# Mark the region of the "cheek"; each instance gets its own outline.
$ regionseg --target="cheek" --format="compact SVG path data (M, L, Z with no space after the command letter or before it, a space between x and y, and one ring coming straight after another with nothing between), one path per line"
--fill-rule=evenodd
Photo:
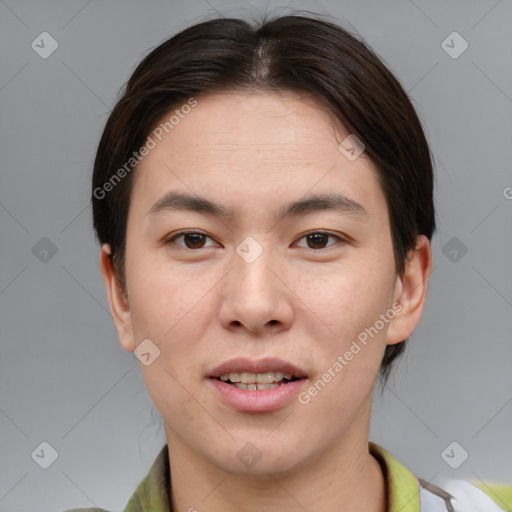
M321 286L311 286L308 305L322 321L321 332L328 335L320 336L311 330L310 338L316 342L313 357L317 364L318 372L312 376L311 384L314 388L304 396L304 401L311 400L310 409L312 416L321 418L325 414L337 413L343 416L348 411L353 411L372 391L375 378L379 370L386 344L386 335L388 324L379 320L390 308L392 300L392 282L387 267L392 268L392 262L387 262L386 269L382 268L382 263L366 261L360 266L355 264L336 273L336 278L325 278ZM375 330L376 321L380 329Z
M320 330L310 330L308 338L315 342L311 352L317 371L311 378L310 386L303 397L305 402L310 401L306 406L310 418L338 417L345 418L351 414L355 414L358 407L372 392L375 378L378 373L386 343L387 324L377 332L371 329L383 314L389 310L392 290L388 280L379 279L380 272L370 265L366 265L362 271L355 268L337 275L336 279L331 278L323 281L322 286L309 284L307 296L308 316L311 320L307 322L310 327L321 319Z
M390 273L379 264L367 259L358 263L348 264L330 271L328 276L309 280L307 284L303 282L297 288L297 295L303 299L305 305L330 329L326 330L330 339L334 339L338 344L338 348L355 338L361 331L370 326L389 308L393 293L393 280L389 277Z
M192 271L178 264L171 264L162 258L152 258L150 254L133 251L131 260L127 260L126 270L128 291L134 331L139 338L143 336L154 340L159 345L172 345L178 331L181 340L186 341L185 345L189 346L194 343L194 335L197 324L191 321L192 318L196 319L199 311L204 315L204 307L208 304L209 296L214 294L214 287L217 279L205 272Z

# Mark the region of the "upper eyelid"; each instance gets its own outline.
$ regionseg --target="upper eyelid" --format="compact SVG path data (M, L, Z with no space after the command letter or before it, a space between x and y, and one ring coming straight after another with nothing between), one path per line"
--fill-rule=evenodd
M213 237L201 231L195 230L185 230L183 231L179 231L169 236L164 238L164 243L170 242L184 235L191 234L199 234L204 236L216 242L217 243Z

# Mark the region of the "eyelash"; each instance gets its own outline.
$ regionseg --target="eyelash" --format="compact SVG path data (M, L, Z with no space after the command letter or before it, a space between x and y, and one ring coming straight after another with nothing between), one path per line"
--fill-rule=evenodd
M164 240L164 245L170 244L180 237L189 234L198 234L204 236L213 240L210 236L203 233L199 231L195 231L181 231L176 233ZM329 232L321 231L311 231L301 236L298 240L301 240L311 235L318 234L325 235L329 237L338 239L339 241L344 242L345 240L339 236ZM192 251L196 250L203 249L203 247L196 249L192 249L178 244L181 248ZM319 251L331 247L336 244L331 244L330 246L324 247L317 249L312 249L310 250Z

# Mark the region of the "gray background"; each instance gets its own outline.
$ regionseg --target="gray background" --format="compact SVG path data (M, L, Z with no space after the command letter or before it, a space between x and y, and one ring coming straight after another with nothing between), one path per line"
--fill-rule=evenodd
M165 38L219 10L226 15L246 15L284 5L276 2L246 3L215 0L161 1L46 1L0 0L0 168L0 309L0 511L56 511L72 507L96 505L120 511L165 442L164 430L146 391L136 358L121 349L110 317L98 263L99 248L93 237L89 207L90 173L99 136L120 89L142 57ZM433 241L434 263L426 312L383 394L376 392L370 439L386 447L417 475L437 484L443 476L512 482L512 341L512 236L511 164L512 106L512 1L459 1L296 1L289 4L292 9L307 9L334 16L344 27L354 27L385 60L412 98L424 124L436 159L439 230ZM60 44L51 56L43 60L30 45L45 30ZM45 440L58 452L58 459L43 470L30 455ZM440 44L455 30L470 44L463 54L453 59ZM455 440L470 456L456 469L452 469L440 454ZM462 457L461 447L450 452L452 464Z

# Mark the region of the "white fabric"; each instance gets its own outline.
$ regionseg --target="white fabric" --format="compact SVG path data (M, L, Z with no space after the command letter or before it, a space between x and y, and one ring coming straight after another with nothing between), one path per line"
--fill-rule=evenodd
M452 496L451 503L455 512L503 512L504 510L497 505L490 497L477 487L463 480L450 480L440 487ZM421 512L446 512L447 508L444 500L421 486L420 491L420 508Z
M450 480L444 486L444 490L453 496L452 502L455 512L503 512L504 509L500 507L485 493L480 489L466 481L462 480Z
M420 508L421 512L446 512L447 510L445 502L442 498L435 494L420 486Z

